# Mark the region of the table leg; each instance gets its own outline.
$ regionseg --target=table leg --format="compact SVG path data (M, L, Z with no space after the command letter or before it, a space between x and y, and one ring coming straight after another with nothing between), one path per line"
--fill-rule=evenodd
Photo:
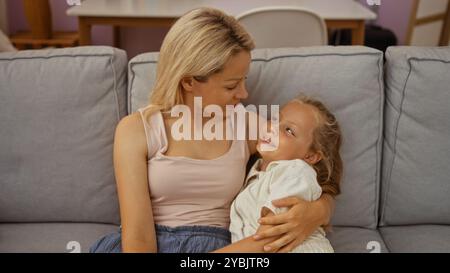
M114 47L119 48L120 48L121 37L120 36L120 26L113 26L113 39Z
M33 44L31 45L32 49L42 49L44 46L40 44Z
M79 18L79 29L80 43L79 41L80 46L89 45L91 45L92 44L91 39L91 31L92 27L84 18L80 17Z
M357 24L356 28L353 28L352 31L352 45L364 45L365 37L365 21L363 20L359 20L358 22L357 20Z
M13 42L13 45L16 49L21 50L25 50L26 49L26 45L22 44L14 44Z
M450 39L450 3L449 1L447 8L446 15L444 20L444 24L442 29L439 44L439 46L444 46L449 45Z

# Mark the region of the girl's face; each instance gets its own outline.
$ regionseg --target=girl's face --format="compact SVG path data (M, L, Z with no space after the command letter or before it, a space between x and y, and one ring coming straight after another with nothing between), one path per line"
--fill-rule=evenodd
M301 103L296 101L292 101L282 108L280 112L279 128L276 130L275 126L271 126L271 132L267 135L258 140L257 149L266 163L278 160L286 160L301 159L312 165L316 164L320 159L320 154L311 150L310 148L313 141L313 136L314 130L319 126L319 114L315 107L307 104ZM277 149L270 151L265 151L261 148L261 144L270 145L276 145L276 134L279 140Z
M195 97L202 97L203 108L209 105L219 105L225 112L225 105L236 105L242 100L248 97L248 93L245 86L245 82L249 69L251 60L251 56L249 52L243 50L231 57L225 65L223 70L210 76L206 82L201 82L194 79L184 79L182 82L183 88Z

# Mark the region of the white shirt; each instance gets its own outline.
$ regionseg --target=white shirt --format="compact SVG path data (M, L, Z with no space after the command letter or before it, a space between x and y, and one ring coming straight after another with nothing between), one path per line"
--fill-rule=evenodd
M232 242L254 235L259 227L258 220L261 216L262 207L266 207L276 214L284 212L288 208L278 208L272 205L273 200L280 199L285 197L294 196L307 201L313 201L319 199L322 193L321 188L317 181L317 176L315 170L303 160L282 160L269 163L265 171L259 171L259 167L263 159L259 159L252 167L245 181L245 188L241 191L232 204L230 215L231 220L230 225L230 230L232 237ZM326 238L323 229L319 228L301 245L291 252L333 252L331 245Z

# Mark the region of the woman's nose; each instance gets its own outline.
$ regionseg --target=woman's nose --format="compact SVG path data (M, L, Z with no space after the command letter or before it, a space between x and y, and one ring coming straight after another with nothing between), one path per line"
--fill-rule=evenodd
M248 97L248 93L245 86L245 82L242 87L242 89L241 87L236 95L237 98L241 100L246 99Z

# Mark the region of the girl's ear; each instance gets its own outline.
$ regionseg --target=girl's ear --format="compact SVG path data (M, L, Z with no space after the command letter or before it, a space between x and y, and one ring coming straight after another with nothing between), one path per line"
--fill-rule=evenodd
M313 152L309 153L305 156L304 161L311 165L314 165L319 162L322 158L321 153L319 152Z
M185 77L181 79L181 84L184 90L188 92L192 92L193 90L194 82L194 78L192 77Z

